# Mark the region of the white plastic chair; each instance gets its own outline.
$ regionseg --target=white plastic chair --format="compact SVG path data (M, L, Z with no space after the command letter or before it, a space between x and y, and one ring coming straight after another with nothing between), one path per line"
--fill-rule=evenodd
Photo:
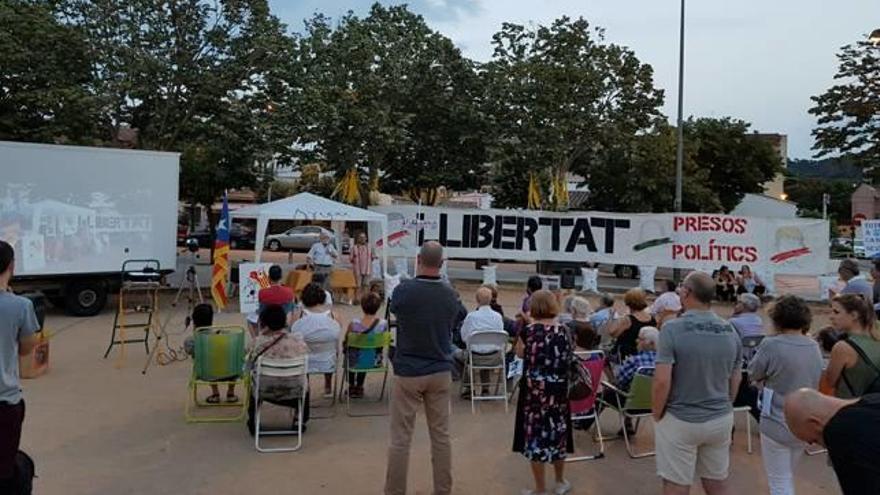
M467 371L470 377L471 391L471 401L472 413L476 414L476 401L500 400L504 402L505 412L508 412L507 377L507 372L505 360L506 347L510 336L502 330L491 330L489 331L478 331L470 335L467 341ZM491 395L477 395L476 391L485 385L491 385L491 383L479 383L475 381L475 375L479 376L478 370L498 371L499 377L495 385L495 393ZM489 358L497 358L497 362L491 364L473 365L475 354L482 360ZM492 354L477 353L473 351L474 346L495 348L498 350ZM502 393L498 391L499 385Z
M253 372L253 395L255 414L255 429L254 434L256 450L263 453L280 452L290 452L299 450L302 446L303 426L303 418L304 410L307 406L305 399L308 388L308 380L307 369L308 355L299 358L287 359L273 359L262 357L257 359ZM260 380L265 377L280 378L290 381L291 386L295 386L298 380L301 387L301 393L299 394L297 411L298 417L296 430L289 429L261 431L261 416L262 402L260 398ZM271 448L261 446L260 442L261 436L288 436L296 435L298 440L295 446Z

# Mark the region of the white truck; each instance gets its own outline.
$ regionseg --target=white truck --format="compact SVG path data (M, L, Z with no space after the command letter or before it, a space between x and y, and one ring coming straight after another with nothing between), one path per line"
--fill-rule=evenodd
M42 292L54 305L62 307L71 315L88 316L101 312L109 295L117 290L121 279L121 268L124 261L138 259L157 260L163 273L173 271L176 265L176 230L178 205L179 153L71 146L0 142L0 238L15 247L15 268L12 286L16 292Z

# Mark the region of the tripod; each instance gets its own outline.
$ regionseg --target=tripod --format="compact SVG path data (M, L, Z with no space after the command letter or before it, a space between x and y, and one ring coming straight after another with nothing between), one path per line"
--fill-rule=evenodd
M176 308L182 296L186 293L187 305L187 312L185 318L185 325L183 333L186 333L192 322L192 313L196 302L204 303L195 266L192 262L186 270L184 278L181 282L180 286L172 303L172 307ZM172 311L156 333L156 342L152 350L147 357L142 373L144 375L155 357L159 364L166 364L178 360L186 359L186 354L181 351L176 351L169 346L168 341L168 335L166 328L170 322L176 311ZM161 351L160 346L163 336L166 340L165 346L168 347L168 352ZM178 358L178 352L183 353Z
M176 307L180 300L182 295L186 292L187 304L187 313L185 319L185 328L189 328L191 321L191 315L195 305L196 299L200 304L204 302L199 282L198 275L193 264L190 264L185 273L184 279L181 284L172 303L172 307Z

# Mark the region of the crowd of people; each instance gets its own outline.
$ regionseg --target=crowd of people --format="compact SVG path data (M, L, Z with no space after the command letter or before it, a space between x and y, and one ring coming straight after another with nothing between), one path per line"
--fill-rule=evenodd
M360 315L343 326L333 307L333 300L320 277L297 294L281 283L284 274L279 266L269 268L270 287L260 290L258 316L251 330L249 362L262 356L284 360L308 355L308 374L320 376L323 396L334 397L334 377L344 361L382 367L385 356L381 351L346 347L350 335L394 333L391 361L394 377L390 391L390 425L385 494L406 494L410 449L417 411L424 410L431 446L434 494L452 493L452 443L449 432L453 381L462 379L462 397L485 394L489 373L467 374L469 364L521 361L511 447L528 461L535 485L522 493L529 495L564 495L574 489L565 475L565 460L574 449L573 432L592 424L573 423L570 397L576 351L603 350L608 360L602 379L613 386L597 391L596 413L624 402L637 373L651 376L656 468L665 495L686 494L697 479L708 495L733 493L730 482L730 454L734 403L751 396L759 427L764 468L771 495L795 494L796 468L808 444L824 445L845 495L880 493L880 471L871 454L880 453L880 437L868 426L880 419L880 334L874 309L874 287L859 276L857 264L841 263L841 284L831 301L831 328L815 332L810 306L797 296L780 296L767 305L761 281L744 266L735 280L733 316L724 320L712 305L730 299L726 266L713 276L693 271L678 285L670 282L652 304L640 288L625 292L620 308L612 295L599 294L594 308L588 297L545 290L539 277L529 278L521 305L512 317L505 315L494 286L477 288L471 312L450 283L441 276L444 254L440 243L425 241L416 260L416 277L402 281L386 299L383 282L370 280L363 261L357 261ZM38 327L31 302L8 291L15 259L11 246L0 241L0 379L0 488L12 476L12 459L18 449L24 410L16 359L31 350ZM302 432L309 419L310 392L280 377L260 381L259 399L297 409L303 396ZM467 345L477 333L504 331L509 336L509 348ZM364 396L365 374L350 373L344 393L355 399ZM193 326L204 327L213 324L213 308L202 304L193 310ZM356 259L372 258L360 236L351 255ZM248 429L254 434L255 403L249 402ZM762 340L751 354L742 344L749 339ZM207 402L221 402L220 390L214 385ZM231 385L226 391L226 402L240 401ZM316 264L334 254L313 252ZM634 435L633 425L624 420L622 430ZM546 480L545 466L552 465L553 481ZM381 316L385 303L394 324Z

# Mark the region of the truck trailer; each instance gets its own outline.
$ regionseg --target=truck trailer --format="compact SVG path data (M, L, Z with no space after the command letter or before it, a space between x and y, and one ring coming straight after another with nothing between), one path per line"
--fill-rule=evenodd
M118 289L123 261L132 260L157 260L163 272L172 272L176 265L176 230L178 205L179 153L106 148L21 143L0 141L0 238L13 246L16 254L12 287L17 292L41 292L54 304L77 316L92 316L103 309L110 294Z

